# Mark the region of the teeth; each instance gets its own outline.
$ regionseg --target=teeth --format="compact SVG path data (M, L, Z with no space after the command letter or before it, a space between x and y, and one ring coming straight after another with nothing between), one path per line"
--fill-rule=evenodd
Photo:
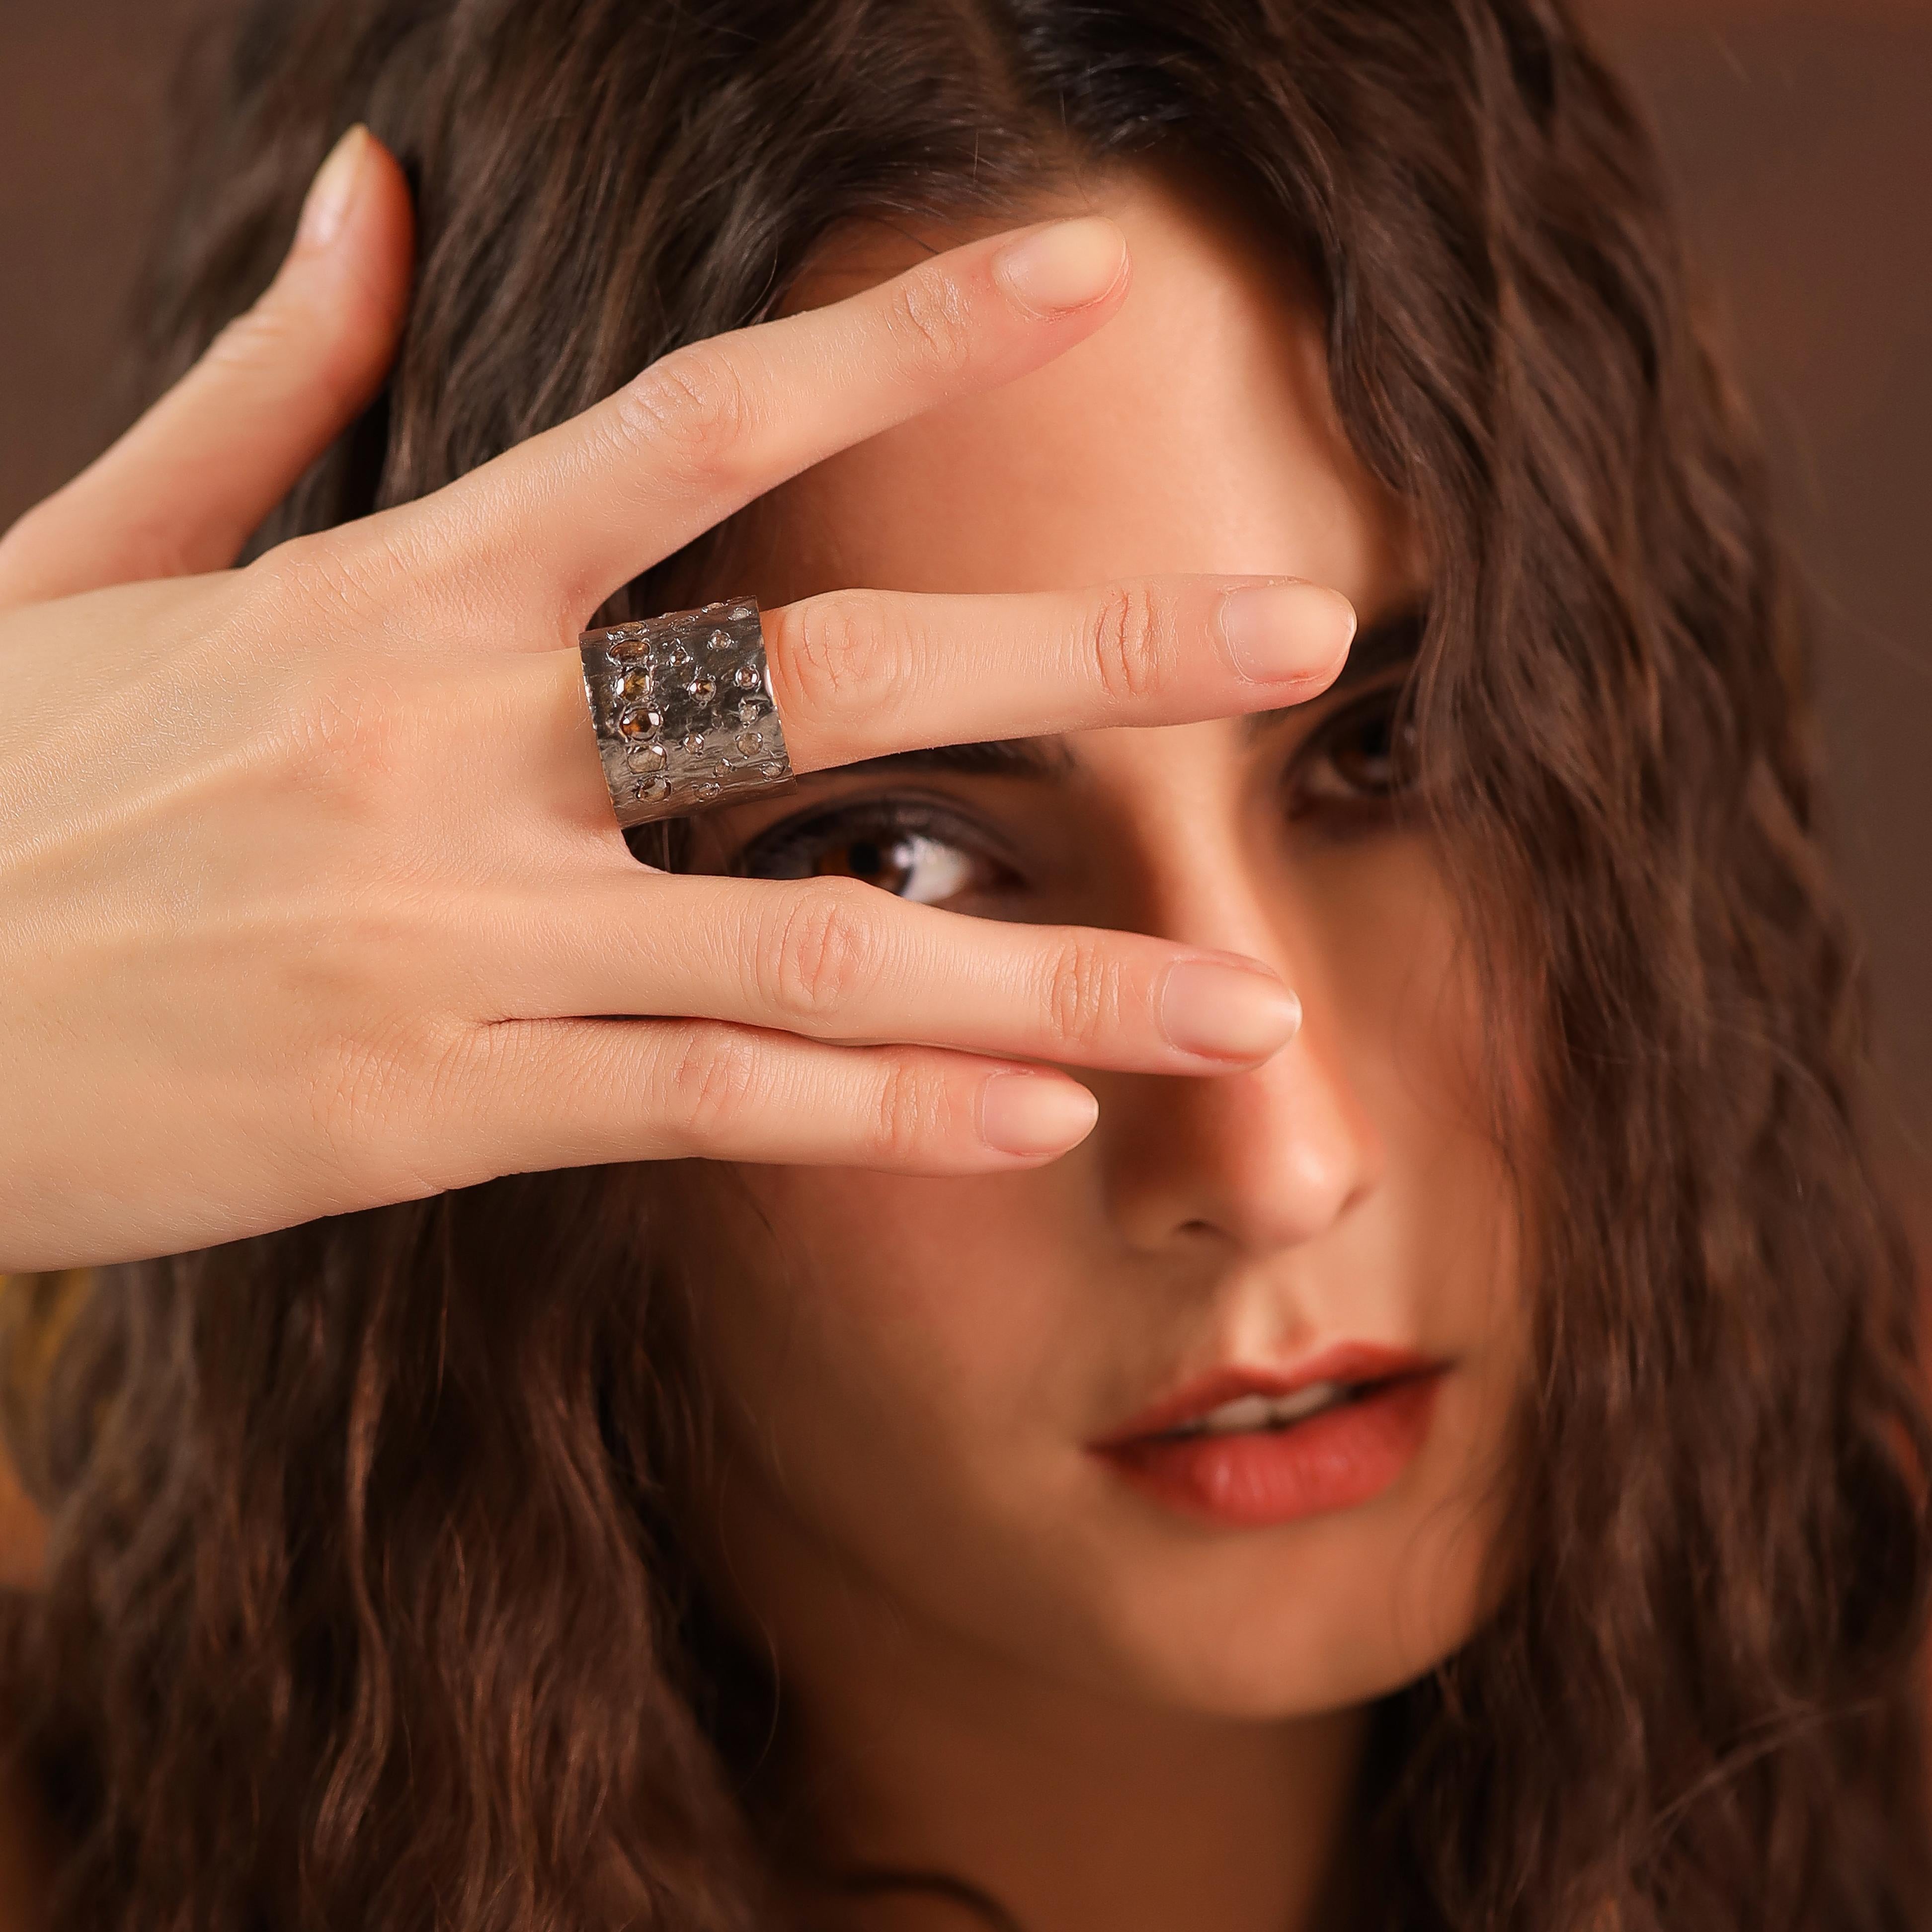
M1196 1426L1205 1433L1233 1433L1266 1428L1273 1421L1275 1404L1269 1399L1258 1395L1250 1395L1223 1403L1202 1418Z
M1331 1382L1314 1384L1279 1399L1250 1394L1227 1402L1207 1413L1181 1432L1234 1433L1281 1427L1313 1414L1342 1399L1348 1393L1347 1385Z

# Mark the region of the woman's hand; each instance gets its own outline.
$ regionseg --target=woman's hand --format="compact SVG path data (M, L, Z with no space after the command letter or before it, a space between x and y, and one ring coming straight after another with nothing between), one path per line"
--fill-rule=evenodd
M974 242L854 298L674 353L602 405L428 498L229 568L248 534L380 384L405 306L410 214L394 162L358 132L318 178L296 247L271 292L120 444L0 542L0 1269L46 1269L186 1249L530 1168L692 1155L962 1173L1038 1163L1078 1142L1094 1118L1086 1089L1040 1062L1192 1075L1256 1062L1293 1030L1293 996L1264 968L1132 934L1005 925L905 904L866 885L663 875L637 865L617 832L592 743L575 638L602 600L639 572L811 463L958 393L1017 376L1083 338L1118 307L1128 276L1118 231L1091 220ZM974 598L838 593L767 614L775 697L800 771L919 745L1235 713L1306 698L1333 676L1354 621L1342 599L1310 587L1174 578L1066 595Z

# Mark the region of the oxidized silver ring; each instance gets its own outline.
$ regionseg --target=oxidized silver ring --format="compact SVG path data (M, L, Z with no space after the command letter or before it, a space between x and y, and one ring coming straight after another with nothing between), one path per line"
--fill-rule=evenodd
M756 601L746 596L631 624L586 632L580 640L583 676L606 783L620 827L628 827L790 788L794 778L774 700Z

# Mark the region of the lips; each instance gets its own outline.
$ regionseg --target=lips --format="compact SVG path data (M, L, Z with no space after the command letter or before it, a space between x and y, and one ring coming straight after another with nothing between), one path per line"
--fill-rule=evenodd
M1385 1490L1412 1462L1426 1438L1446 1364L1408 1352L1348 1343L1330 1349L1283 1374L1234 1368L1204 1376L1137 1415L1120 1430L1090 1446L1094 1452L1149 1500L1226 1528L1261 1528L1361 1504Z

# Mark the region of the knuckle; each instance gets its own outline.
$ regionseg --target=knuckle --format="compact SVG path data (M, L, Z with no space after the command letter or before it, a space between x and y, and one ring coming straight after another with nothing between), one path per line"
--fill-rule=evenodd
M296 777L308 788L326 788L361 798L387 787L398 773L398 734L394 717L363 682L338 669L326 676L319 672L301 680L290 694L294 700L285 712L286 749Z
M730 356L706 344L699 344L674 351L644 370L623 393L616 420L626 440L661 460L668 460L686 474L713 477L728 470L754 428L753 406L745 380Z
M456 1078L469 1047L464 1030L454 1024L398 1017L386 1024L356 1029L339 1039L332 1052L325 1052L314 1090L314 1124L339 1172L392 1193L398 1190L393 1158L420 1138L415 1126L422 1118L427 1099Z
M794 1022L821 1022L838 1014L875 975L879 943L874 922L875 888L827 880L802 890L780 915L772 944L766 950L769 982L764 991L775 1012Z
M451 540L454 531L412 510L409 514L376 514L296 542L314 545L316 554L310 568L334 592L338 608L354 615L362 624L419 647L424 614L435 604L422 593L446 592L452 576L452 563L462 554ZM473 596L470 602L472 610L483 601Z
M422 788L418 781L428 755L418 706L400 700L389 676L374 664L341 662L296 675L284 684L270 725L270 762L280 778L331 817L366 830L380 824L406 826L416 818Z
M1118 1023L1123 1010L1124 978L1120 962L1098 937L1076 934L1063 939L1048 964L1043 989L1046 1019L1052 1041L1062 1046L1090 1047Z
M357 548L338 532L327 532L297 537L280 543L248 566L242 574L248 587L260 596L274 639L292 654L298 650L304 657L316 632L359 632L382 621L385 615L378 585L371 584L358 565Z
M412 812L424 797L424 782L464 736L472 694L464 684L450 688L421 652L393 650L388 626L406 623L406 612L382 610L381 593L362 560L326 536L283 544L247 568L215 644L261 669L260 745L268 770L305 796L364 824L393 811Z
M727 1146L734 1139L762 1102L766 1085L760 1053L752 1036L725 1025L700 1025L686 1030L669 1059L665 1070L664 1096L668 1109L695 1149Z
M203 369L234 375L253 375L293 362L306 346L308 317L298 304L271 294L223 326L201 358Z
M962 375L970 367L974 346L971 304L964 289L953 275L935 267L904 278L892 291L887 309L888 326L924 368L946 377Z
M1100 599L1091 614L1087 642L1100 688L1112 700L1130 703L1144 699L1159 688L1168 652L1167 627L1160 602L1144 584L1128 584L1112 586Z
M319 291L308 278L298 276L278 280L254 306L226 325L201 358L200 372L218 378L220 390L255 394L263 401L300 392L317 394L339 416L359 408L384 364L397 319L358 278Z
M946 1137L952 1114L950 1090L944 1077L932 1067L909 1060L884 1061L878 1081L865 1146L866 1157L892 1166L912 1162Z
M781 716L796 723L826 724L885 704L899 682L902 668L892 646L884 600L873 592L849 592L808 598L786 609L770 656L774 691Z
M473 633L479 612L488 613L488 586L466 573L460 549L425 518L386 514L284 541L238 572L238 585L255 630L248 642L257 656L266 651L289 663L306 666L334 642L370 647L404 663L422 663L425 637Z

